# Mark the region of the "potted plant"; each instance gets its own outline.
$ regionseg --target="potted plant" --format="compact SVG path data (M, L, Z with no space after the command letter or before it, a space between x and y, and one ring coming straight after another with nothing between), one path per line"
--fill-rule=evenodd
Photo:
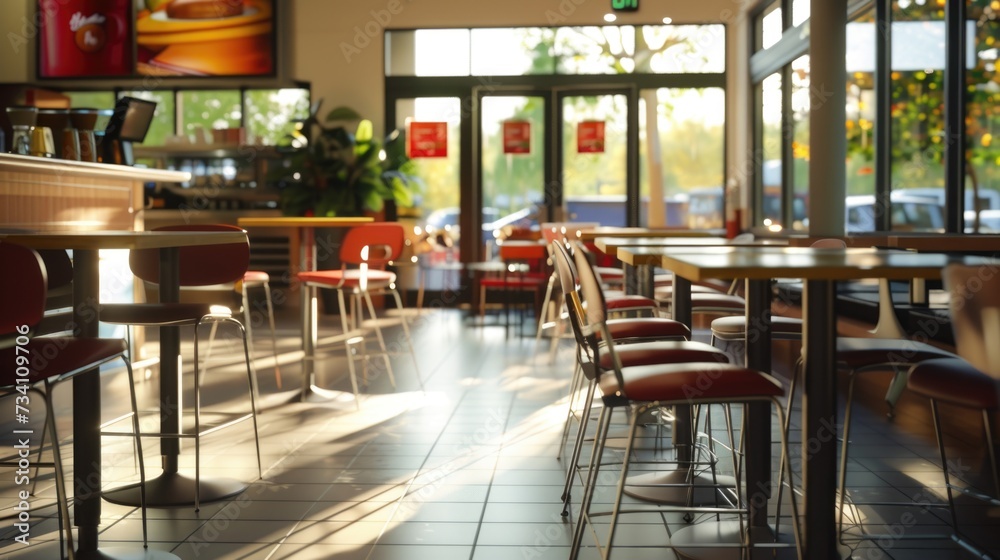
M347 107L333 109L326 117L327 122L359 121L356 131L352 135L344 125L326 127L311 117L303 124L312 134L307 146L294 151L280 171L286 184L281 193L280 205L284 215L347 216L383 213L387 202L396 207L413 206L414 196L421 188L419 180L410 172L412 164L406 156L402 134L395 130L384 143L374 138L372 123Z

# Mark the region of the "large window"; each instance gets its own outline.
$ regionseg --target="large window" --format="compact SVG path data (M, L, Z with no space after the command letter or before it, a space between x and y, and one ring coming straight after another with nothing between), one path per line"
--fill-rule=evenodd
M956 226L947 224L946 192L964 192L965 228L974 227L975 207L992 209L979 216L983 230L993 209L1000 215L1000 153L992 136L1000 121L996 102L1000 94L996 72L998 26L996 1L967 0L966 21L949 29L947 11L957 7L943 1L892 0L882 16L873 2L849 2L849 22L846 29L846 180L847 232L889 229L938 230ZM777 174L783 217L792 219L792 227L806 226L787 205L808 204L809 107L823 91L809 80L809 37L795 28L808 18L809 3L804 0L775 0L754 11L755 44L760 50L751 56L752 78L760 94L754 151L758 154L754 199L762 200L753 223L759 226L777 214L767 202L775 186L772 180ZM954 165L947 155L961 145L947 140L945 130L966 126L964 164ZM947 112L945 90L964 91L964 103L955 103L959 110ZM967 48L961 53L950 43L952 34L964 34ZM963 60L958 68L947 68L948 52ZM780 123L773 122L779 98L791 105L780 109ZM781 142L778 165L773 164L775 137ZM773 167L782 170L789 163L795 164L793 172L768 173ZM790 10L790 21L783 21L781 13ZM877 58L879 52L888 53L884 60Z
M966 74L967 147L969 156L965 196L965 228L969 230L978 227L979 231L1000 232L1000 139L996 138L1000 133L1000 77L997 73L997 64L1000 33L1000 8L994 0L969 0L967 16L975 32L968 39L975 56Z
M386 32L386 76L514 76L559 74L570 75L589 75L643 73L716 73L725 71L725 26L717 24L702 25L614 26L583 26L579 27L391 30Z

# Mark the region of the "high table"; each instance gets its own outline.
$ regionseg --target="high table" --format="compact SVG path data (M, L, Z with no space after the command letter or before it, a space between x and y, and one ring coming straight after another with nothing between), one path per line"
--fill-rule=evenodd
M660 266L662 253L679 248L734 246L787 246L787 241L783 239L729 239L717 236L671 237L626 237L599 237L594 239L594 244L606 254L617 256L636 276L637 293L652 298L654 294L653 276L655 267ZM686 503L688 499L687 491L680 485L689 482L712 489L720 482L710 473L694 474L685 469L678 469L668 473L653 473L633 476L625 492L631 496L662 503ZM678 462L691 464L693 447L690 406L675 406L673 438ZM691 281L675 275L672 302L672 318L689 326L692 324ZM698 503L715 503L715 490L705 492L696 492L693 499Z
M76 337L98 337L100 300L99 249L160 249L160 301L177 302L179 295L179 247L188 246L248 242L245 232L138 232L114 231L23 234L0 234L0 242L10 242L37 249L73 249L73 317ZM99 375L82 375L73 379L73 399L75 522L79 529L77 558L88 560L117 558L174 559L174 555L153 549L99 548L98 532L101 510L101 396ZM161 432L180 432L178 355L180 351L179 328L163 327L160 336L160 360ZM147 480L147 503L153 506L166 500L173 504L194 502L194 480L178 472L179 442L175 439L162 439L163 471L160 476ZM201 477L201 500L206 502L223 498L242 491L246 486L239 482L226 479L209 480ZM138 505L138 490L125 489L121 492L132 492Z
M747 239L730 239L718 236L675 236L641 237L624 236L620 237L599 237L594 239L594 244L608 255L616 256L627 266L633 267L636 278L637 293L649 297L653 297L654 288L653 283L655 267L659 266L659 256L663 249L681 247L757 246L788 246L788 240L779 238ZM690 307L685 314L684 323L690 325ZM636 249L624 255L618 254L621 248ZM673 299L675 307L677 300Z
M837 427L836 352L836 281L870 278L909 279L916 277L940 278L942 268L951 263L987 267L995 274L1000 262L982 257L959 257L933 253L913 253L867 249L835 249L744 247L677 249L662 252L660 266L691 282L717 278L743 278L747 280L747 319L758 331L747 346L747 366L764 371L770 370L770 281L774 278L801 278L805 279L803 345L805 360L804 375L802 468L804 504L803 556L812 560L839 559L836 533ZM770 413L765 404L748 407L746 470L751 527L766 527L766 505L773 488L770 478ZM696 532L706 529L691 527L675 532L673 543L697 540ZM715 534L725 534L728 529L720 528ZM738 535L728 534L729 539L737 539Z
M887 246L903 249L952 253L993 253L1000 252L1000 235L994 234L970 234L948 233L924 234L906 233L904 234L890 234L887 239Z
M592 228L581 228L578 233L578 239L585 242L590 242L599 237L621 237L625 238L654 237L668 238L673 237L719 237L724 235L725 231L720 229L706 230L697 230L686 228L655 228L600 226Z
M335 228L350 227L374 221L372 217L276 217L242 217L237 220L238 226L252 228L260 227L289 229L292 233L292 245L299 247L298 270L291 270L293 279L298 272L316 270L317 253L315 239L315 228ZM300 287L302 347L303 352L302 385L299 399L303 402L327 402L344 397L345 394L320 388L315 383L315 349L317 342L317 300L315 287L304 285Z

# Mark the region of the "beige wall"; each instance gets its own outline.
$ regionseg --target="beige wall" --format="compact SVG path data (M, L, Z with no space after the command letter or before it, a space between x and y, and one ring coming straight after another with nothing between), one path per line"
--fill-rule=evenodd
M0 42L0 82L24 82L32 79L34 73L31 69L34 62L33 54L35 47L35 35L37 28L34 22L30 0L7 0L0 3L0 31L2 35Z

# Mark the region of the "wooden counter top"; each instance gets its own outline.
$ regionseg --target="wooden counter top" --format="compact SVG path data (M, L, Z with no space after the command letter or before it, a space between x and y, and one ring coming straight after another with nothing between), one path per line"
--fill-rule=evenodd
M48 175L84 177L98 179L133 180L144 181L179 182L190 181L191 175L187 172L133 167L129 166L75 161L51 158L0 153L0 172L27 173Z
M138 213L143 207L144 184L151 181L164 182L177 182L190 180L190 173L107 164L8 154L0 154L0 227L8 230L49 231L138 230L144 229Z

